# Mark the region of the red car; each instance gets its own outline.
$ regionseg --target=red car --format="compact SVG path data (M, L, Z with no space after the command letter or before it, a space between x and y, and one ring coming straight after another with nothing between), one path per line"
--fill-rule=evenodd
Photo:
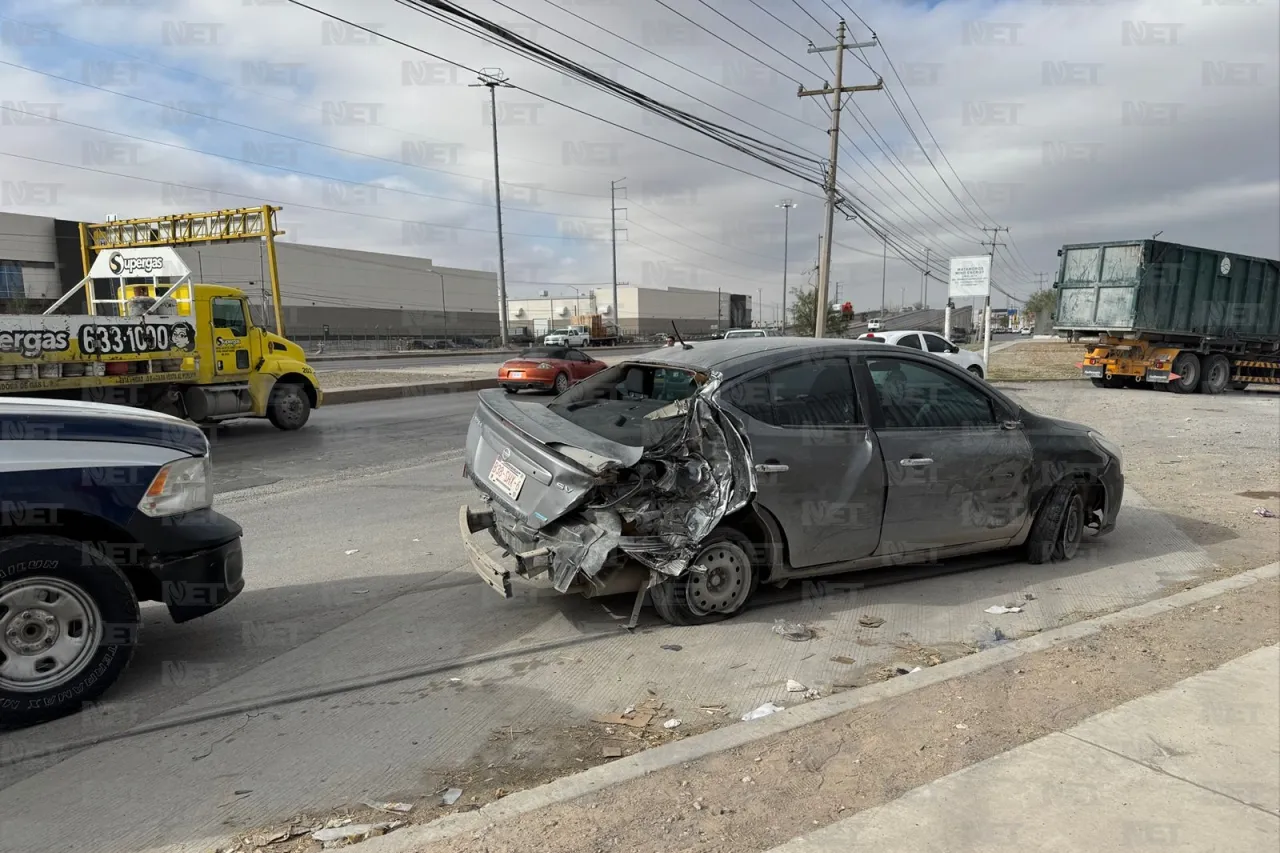
M498 383L509 393L515 393L522 389L536 389L561 393L574 384L606 368L606 364L577 349L566 347L533 347L500 365L498 372Z

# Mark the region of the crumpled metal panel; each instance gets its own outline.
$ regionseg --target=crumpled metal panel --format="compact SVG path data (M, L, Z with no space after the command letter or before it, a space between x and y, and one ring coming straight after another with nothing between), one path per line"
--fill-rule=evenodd
M536 532L539 544L552 549L551 574L555 588L564 593L580 575L592 583L616 548L658 573L676 577L686 571L700 544L725 516L746 506L757 489L749 445L741 425L714 401L723 378L715 373L690 401L679 423L673 425L661 441L645 449L639 461L628 470L635 480L597 486L598 500L590 500L584 509Z

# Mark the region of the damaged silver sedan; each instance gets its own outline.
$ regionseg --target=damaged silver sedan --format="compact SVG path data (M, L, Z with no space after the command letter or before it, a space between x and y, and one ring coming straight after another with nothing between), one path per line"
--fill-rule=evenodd
M1123 489L1119 452L1088 428L1038 416L940 358L853 341L758 337L668 348L600 371L544 405L511 397L499 389L482 391L468 434L464 473L481 492L482 505L460 507L459 528L475 571L504 597L512 597L512 579L588 596L636 592L633 625L646 595L662 618L674 624L699 624L739 613L758 585L870 567L927 561L1021 545L1031 563L1074 557L1086 526L1104 533L1113 528Z

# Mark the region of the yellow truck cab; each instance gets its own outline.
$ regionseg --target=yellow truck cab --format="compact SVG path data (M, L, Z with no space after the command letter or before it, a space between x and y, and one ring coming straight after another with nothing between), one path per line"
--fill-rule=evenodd
M70 398L138 406L168 412L204 425L235 418L264 417L281 430L301 429L324 396L300 346L255 324L245 292L233 287L190 283L190 271L172 248L119 249L99 256L85 280L41 315L0 315L0 394ZM83 288L88 314L59 314L58 309Z

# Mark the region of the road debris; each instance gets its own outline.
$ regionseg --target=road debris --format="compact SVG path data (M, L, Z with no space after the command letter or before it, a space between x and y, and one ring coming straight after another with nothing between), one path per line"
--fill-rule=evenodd
M372 824L350 824L342 826L324 828L312 833L311 838L322 843L326 849L365 840L371 837L382 835L405 824L402 820Z
M976 630L976 646L978 650L984 650L988 649L1011 642L1011 640L998 628L988 624L984 624Z
M395 802L389 801L385 802L369 801L365 801L364 805L377 810L386 812L403 814L408 813L414 808L413 804L404 802Z
M815 635L814 630L801 623L779 619L774 621L773 632L787 640L798 642L811 640Z
M677 652L682 651L683 647L677 644L667 644L661 646L661 649L669 651Z
M967 730L968 726L963 723L955 723L955 728L959 730Z
M830 661L841 664L848 665L857 664L854 658L838 655L829 658Z
M1032 593L1024 593L1022 598L1026 601L1032 601L1036 600L1036 596Z
M344 552L347 556L353 555L359 552L359 549L349 549Z
M602 748L602 756L608 758L615 758L623 756L623 751L621 747L613 746L606 746Z
M785 710L785 706L780 706L772 702L767 702L742 716L741 721L749 721L759 719L781 711Z
M443 792L441 799L442 805L453 805L461 798L463 791L457 788L450 788Z
M622 714L608 713L597 715L591 719L594 722L610 726L625 726L640 729L646 728L663 708L661 701L651 699L643 702L638 705L627 706Z
M669 719L663 723L663 727L668 730L677 728L683 722L679 719Z
M993 605L987 608L983 611L990 614L999 615L1014 613L1019 613L1023 612L1023 608L1019 606L1005 605Z
M1269 509L1264 507L1258 507L1253 510L1253 514L1258 515L1264 518L1276 518L1277 514Z
M793 679L788 679L786 683L786 690L789 692L803 692L808 689L805 685Z
M858 624L863 627L870 628L876 628L882 626L886 620L875 616L863 615L858 618Z

